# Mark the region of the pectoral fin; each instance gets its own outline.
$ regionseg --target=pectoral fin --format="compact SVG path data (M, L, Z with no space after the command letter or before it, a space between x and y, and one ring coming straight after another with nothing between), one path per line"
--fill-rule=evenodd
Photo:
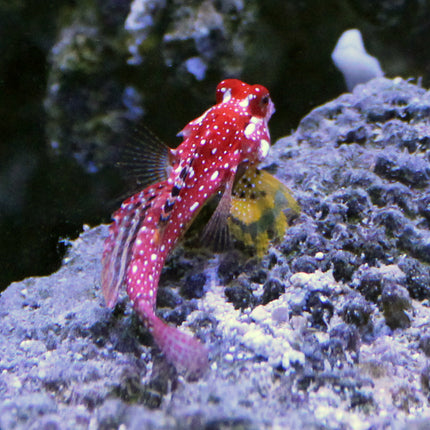
M205 228L203 232L201 241L204 245L209 247L216 252L221 252L231 246L231 241L228 223L228 218L230 213L232 194L233 179L227 183L221 198L216 209Z

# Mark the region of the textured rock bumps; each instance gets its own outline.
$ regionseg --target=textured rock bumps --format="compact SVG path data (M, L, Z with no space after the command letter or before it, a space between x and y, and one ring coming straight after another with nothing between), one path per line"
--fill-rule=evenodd
M121 301L113 313L104 308L99 288L101 245L107 231L105 226L86 232L72 246L61 270L49 277L28 279L10 286L1 297L0 362L0 428L111 428L123 424L131 428L216 428L226 424L248 429L269 427L300 428L408 428L412 422L427 427L429 383L429 266L429 131L430 92L402 80L379 79L362 86L314 110L302 120L296 132L276 143L267 167L291 187L303 210L280 244L271 247L261 262L243 260L236 251L222 257L220 266L209 255L186 247L176 251L164 269L159 306L162 316L178 325L182 321L210 347L213 365L210 372L196 384L186 384L168 369L131 311L127 299ZM218 270L227 288L213 283Z

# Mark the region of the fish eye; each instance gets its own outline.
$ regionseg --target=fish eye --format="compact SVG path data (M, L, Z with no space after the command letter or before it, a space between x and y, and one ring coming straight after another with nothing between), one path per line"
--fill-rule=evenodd
M267 95L263 97L262 100L263 105L267 105L269 102L269 96Z

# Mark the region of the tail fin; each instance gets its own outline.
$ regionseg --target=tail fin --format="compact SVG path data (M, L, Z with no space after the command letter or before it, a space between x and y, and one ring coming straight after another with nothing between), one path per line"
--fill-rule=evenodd
M174 365L179 372L184 372L188 380L197 380L202 376L209 366L207 349L196 339L191 336L184 333L172 326L167 325L163 321L153 314L149 323L155 341L164 354L167 360Z

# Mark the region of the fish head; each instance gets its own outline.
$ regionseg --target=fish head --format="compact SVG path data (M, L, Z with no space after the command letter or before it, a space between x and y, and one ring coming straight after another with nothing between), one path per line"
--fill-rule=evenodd
M251 165L257 164L265 159L270 149L270 135L268 127L268 122L275 109L268 90L263 85L250 85L236 79L225 79L216 88L216 104L188 124L181 132L184 142L175 150L178 157L185 160L177 170L179 171L187 164L193 163L188 179L202 182L204 177L215 178L209 180L209 184L220 186L239 171L243 171Z
M217 86L216 93L216 100L217 104L224 103L238 102L241 106L247 108L248 112L253 116L264 118L267 123L272 115L275 111L274 105L270 97L269 91L263 85L249 85L237 79L225 79Z
M263 118L267 123L275 111L274 105L270 97L269 91L263 86L259 85L253 85L248 95L249 101L249 108L250 112L253 116Z

